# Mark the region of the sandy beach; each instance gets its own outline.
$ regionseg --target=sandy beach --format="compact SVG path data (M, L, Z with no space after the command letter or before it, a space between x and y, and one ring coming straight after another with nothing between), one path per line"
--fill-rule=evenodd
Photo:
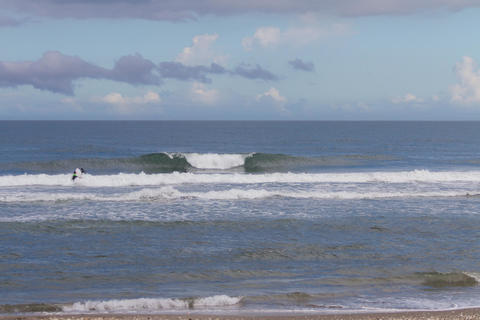
M226 315L202 315L192 314L170 315L147 315L121 314L73 315L45 315L39 316L35 315L23 316L1 316L0 320L32 320L36 319L49 320L265 320L267 319L280 320L290 319L295 320L437 320L466 319L471 320L480 319L480 309L473 308L471 309L466 309L446 311L425 311L382 313L353 314L317 315L271 315L244 316Z

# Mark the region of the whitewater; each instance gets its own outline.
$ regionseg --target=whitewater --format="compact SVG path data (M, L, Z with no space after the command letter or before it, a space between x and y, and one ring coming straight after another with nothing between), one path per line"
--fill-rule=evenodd
M60 174L54 175L40 174L6 175L0 177L0 187L27 186L41 185L48 186L74 186L97 187L111 187L134 186L189 184L250 184L273 183L366 183L374 182L379 183L447 183L451 182L466 183L480 183L480 171L458 171L432 172L428 170L415 170L411 171L383 172L324 173L320 174L308 173L285 173L263 174L208 174L180 173L176 172L171 174L146 174L142 172L137 174L120 173L113 175L93 175L87 174L77 181L71 181L71 174Z
M0 177L0 202L73 201L77 200L106 202L139 201L155 201L179 199L230 200L271 198L278 197L286 198L335 199L369 199L392 198L447 197L475 196L480 193L478 186L480 182L480 171L436 172L425 170L416 170L412 171L384 172L318 173L282 173L260 174L218 173L191 173L147 174L143 173L133 174L98 175L86 174L74 181L66 174L49 175L41 174L5 175Z
M201 169L228 169L243 166L247 158L254 156L255 153L245 154L223 154L209 153L205 154L197 153L173 153L175 154L165 153L172 159L178 157L184 157L189 164L196 168Z

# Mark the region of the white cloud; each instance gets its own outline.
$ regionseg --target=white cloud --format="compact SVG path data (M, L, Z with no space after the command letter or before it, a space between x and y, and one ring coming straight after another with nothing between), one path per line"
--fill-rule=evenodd
M244 38L242 42L243 47L247 50L251 50L257 44L263 47L275 46L279 44L282 37L281 32L279 28L271 27L262 27L257 29L253 36Z
M343 35L349 32L349 27L344 24L335 24L326 27L318 25L318 24L307 19L304 19L303 22L308 22L301 25L302 26L291 27L283 31L278 28L270 26L258 28L251 37L246 37L242 40L242 44L245 50L251 50L257 46L265 48L269 47L273 47L284 44L289 45L306 45L331 35Z
M140 106L144 106L149 104L160 103L161 99L159 95L154 92L150 91L145 94L146 95L134 97L128 97L116 92L113 92L99 99L100 101L114 106L116 110L122 113L128 113L136 110Z
M211 105L215 104L218 100L220 95L218 90L212 89L207 89L204 84L196 82L195 82L192 87L191 94L192 100L195 102L200 102L203 104Z
M454 102L467 105L471 104L480 103L480 72L478 69L478 67L473 58L467 56L463 56L462 61L456 64L455 69L456 74L460 82L450 87L451 99Z
M273 100L280 103L284 103L288 100L285 97L281 96L279 90L273 87L272 86L269 90L261 94L257 95L256 99L259 100L260 100L265 97L269 97Z
M287 108L286 110L285 105L287 102L287 98L286 98L280 94L279 90L273 87L272 86L269 90L263 93L257 95L256 98L257 101L267 101L271 103L273 102L273 105L279 110L283 112L287 112Z
M407 103L420 103L425 101L421 98L418 98L418 97L411 93L407 93L402 97L397 97L392 99L392 102L396 104Z
M207 65L213 62L221 65L225 65L227 57L215 53L212 47L218 38L218 34L205 34L201 35L198 35L193 38L193 44L189 47L185 47L181 53L176 57L176 61L189 66L198 65Z

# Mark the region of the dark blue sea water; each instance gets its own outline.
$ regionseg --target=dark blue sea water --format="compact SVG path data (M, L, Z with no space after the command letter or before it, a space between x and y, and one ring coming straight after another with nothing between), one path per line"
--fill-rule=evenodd
M158 121L78 122L64 121L12 122L0 121L0 314L47 312L70 313L170 313L174 312L237 313L320 313L407 310L440 310L480 306L480 122L168 122ZM72 182L72 172L78 166L87 172Z

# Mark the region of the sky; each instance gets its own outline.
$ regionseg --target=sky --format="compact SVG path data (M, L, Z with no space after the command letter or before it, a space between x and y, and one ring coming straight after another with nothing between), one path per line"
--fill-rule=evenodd
M480 120L480 0L161 0L0 0L0 120L340 120Z

